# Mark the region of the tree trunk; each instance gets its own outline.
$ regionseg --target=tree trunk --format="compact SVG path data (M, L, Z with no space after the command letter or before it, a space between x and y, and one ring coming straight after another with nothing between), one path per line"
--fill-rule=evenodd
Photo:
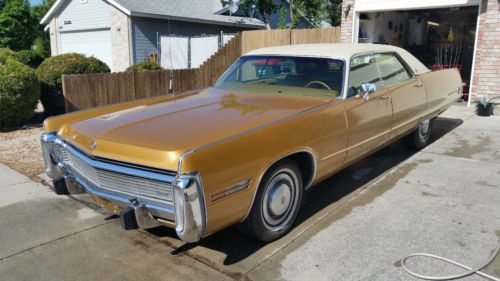
M271 28L269 21L269 17L268 13L264 12L263 14L263 18L265 26L266 31L267 30L270 30Z

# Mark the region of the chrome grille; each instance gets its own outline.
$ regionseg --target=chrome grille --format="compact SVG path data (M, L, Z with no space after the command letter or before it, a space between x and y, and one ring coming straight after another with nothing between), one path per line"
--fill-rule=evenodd
M67 166L80 177L97 188L120 193L157 200L168 203L173 203L173 188L169 183L140 177L97 168L92 166L60 145L57 145L57 149L59 149L65 165Z

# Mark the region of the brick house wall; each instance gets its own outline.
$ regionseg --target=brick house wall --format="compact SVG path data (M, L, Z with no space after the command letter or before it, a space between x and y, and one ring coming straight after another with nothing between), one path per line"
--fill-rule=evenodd
M471 89L473 99L482 95L490 97L499 96L500 82L500 0L482 0L480 16L479 29L477 36L477 42ZM352 37L352 33L354 2L356 0L344 0L341 6L352 5L347 18L342 11L341 30L341 42L351 43Z
M480 16L479 29L477 36L477 41L472 88L472 96L475 97L484 95L490 97L499 96L500 80L500 2L497 0L482 0Z
M351 43L352 39L352 28L353 20L354 0L345 0L342 2L341 23L341 29L340 42L343 43ZM350 10L347 16L344 12L344 7L348 6L349 4L350 6Z

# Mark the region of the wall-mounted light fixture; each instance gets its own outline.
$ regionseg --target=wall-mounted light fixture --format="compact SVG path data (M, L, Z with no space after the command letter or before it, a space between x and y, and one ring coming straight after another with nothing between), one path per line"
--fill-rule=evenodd
M342 9L343 12L345 16L345 18L347 18L349 13L351 9L351 4L347 4L343 6Z

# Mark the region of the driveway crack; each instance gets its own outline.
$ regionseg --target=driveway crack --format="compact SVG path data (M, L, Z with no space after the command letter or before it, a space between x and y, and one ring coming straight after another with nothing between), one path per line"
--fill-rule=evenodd
M0 262L1 262L10 258L18 255L32 250L64 239L70 237L71 237L80 233L88 231L105 225L111 223L111 221L107 221L107 222L93 226L85 228L81 230L62 236L50 241L44 242L35 246L30 247L26 249L20 251L16 253L11 254L7 256L0 258Z

